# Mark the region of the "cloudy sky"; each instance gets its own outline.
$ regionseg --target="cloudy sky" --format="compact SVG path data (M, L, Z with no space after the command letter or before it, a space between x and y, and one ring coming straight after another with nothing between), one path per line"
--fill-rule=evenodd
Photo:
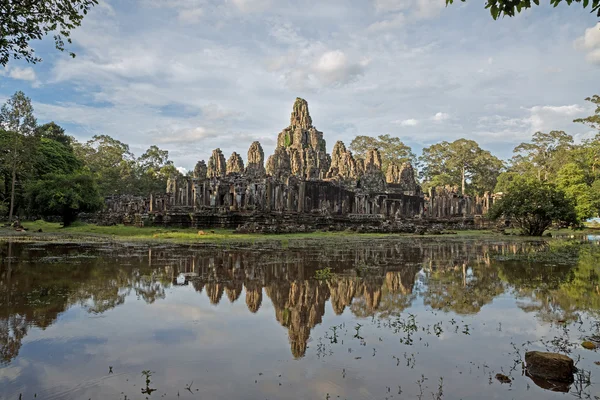
M53 50L51 40L33 45L44 61L36 65L12 61L0 73L0 101L21 89L32 99L39 122L56 121L79 140L86 140L95 134L107 134L129 144L137 156L153 143L168 150L176 165L191 169L198 159L207 159L212 149L220 146L227 158L233 150L245 157L251 141L260 140L267 155L272 153L278 132L287 126L294 98L303 97L308 101L314 125L325 134L329 152L337 139L349 143L355 135L397 135L419 155L423 147L438 141L469 137L502 158L509 158L514 145L529 138L534 131L564 130L578 138L592 134L585 126L571 122L574 118L590 115L593 109L584 99L600 92L600 24L597 17L579 6L537 7L516 17L493 21L481 1L458 2L446 9L443 0L221 0L108 0L95 7L73 34L75 59Z

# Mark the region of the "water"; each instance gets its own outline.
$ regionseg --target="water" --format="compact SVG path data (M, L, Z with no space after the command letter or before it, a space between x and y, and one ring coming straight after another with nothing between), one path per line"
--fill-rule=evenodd
M539 247L540 242L439 239L363 241L329 244L299 241L286 247L260 245L250 249L198 249L178 247L105 244L89 245L0 243L0 399L368 399L494 399L599 398L600 354L581 348L581 341L595 334L600 303L598 254L586 250L573 265L551 261L537 264L513 260L512 254ZM547 391L521 373L525 350L559 351L574 358L580 371L567 393ZM511 384L502 384L494 378L498 372L512 377ZM496 254L505 254L504 261L498 261Z

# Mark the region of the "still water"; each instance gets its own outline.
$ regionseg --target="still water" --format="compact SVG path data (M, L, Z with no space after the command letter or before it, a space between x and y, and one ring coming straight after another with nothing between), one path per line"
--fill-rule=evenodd
M515 261L514 254L539 248L541 242L465 239L425 239L369 240L330 244L302 242L286 245L256 245L251 248L204 248L111 244L82 245L78 244L0 243L0 399L467 399L493 399L600 398L600 353L580 347L582 340L598 335L600 263L597 251L586 249L572 263ZM555 351L571 356L579 369L575 383L557 393L541 387L522 374L522 361L527 350ZM513 382L502 384L494 378L498 372L510 376Z

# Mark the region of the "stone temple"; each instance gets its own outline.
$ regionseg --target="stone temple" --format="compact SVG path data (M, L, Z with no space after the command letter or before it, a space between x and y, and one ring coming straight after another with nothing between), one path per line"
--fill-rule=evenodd
M152 194L149 198L107 199L107 212L120 215L126 223L206 227L216 226L236 228L240 231L292 231L313 228L345 229L358 226L387 227L385 231L395 231L394 227L406 226L406 221L446 219L472 219L486 213L493 201L492 194L474 198L458 195L455 188L438 188L425 195L415 178L415 172L410 162L399 165L392 164L383 172L380 152L375 148L368 151L364 159L355 157L341 141L335 142L331 154L327 153L326 143L323 133L313 125L306 100L297 97L294 103L289 125L278 134L276 150L266 159L260 142L253 142L248 149L246 163L236 151L227 159L220 149L214 149L208 161L198 161L191 177L169 179L165 194Z

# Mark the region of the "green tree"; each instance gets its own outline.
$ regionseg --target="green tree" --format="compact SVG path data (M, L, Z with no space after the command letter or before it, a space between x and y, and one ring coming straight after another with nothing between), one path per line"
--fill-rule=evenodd
M566 197L572 201L575 205L575 209L579 220L583 221L593 216L597 215L600 204L600 198L593 193L593 189L586 181L586 177L584 171L576 163L567 163L558 171L556 179L557 188L565 193Z
M521 12L522 10L532 8L532 3L539 6L539 0L486 0L485 8L490 10L491 15L495 21L499 16L505 16L512 17ZM578 3L583 5L584 9L590 4L590 0L564 0L567 5L571 5L573 3ZM597 12L597 14L600 18L600 0L591 0L592 7L591 12ZM557 7L563 0L550 0L550 4ZM453 4L454 0L446 0L446 5ZM464 2L467 0L462 0L460 1Z
M93 212L98 210L103 206L103 202L99 195L97 186L92 176L88 173L77 173L69 174L47 174L43 178L28 185L27 192L30 203L30 210L45 216L61 215L64 226L69 226L76 220L77 216L80 212Z
M403 143L398 137L393 137L387 134L376 137L364 136L356 136L352 141L349 148L358 158L365 158L368 150L375 148L379 150L382 158L382 170L385 172L390 164L395 164L400 165L405 162L414 162L415 156L412 152L411 148Z
M82 168L83 164L75 155L72 148L57 141L45 138L41 138L38 144L33 162L33 178L37 179L48 173L59 174L70 174Z
M103 196L114 194L131 194L136 193L135 168L135 157L130 151L128 145L118 140L106 135L95 135L93 138L85 143L74 143L74 150L76 155L93 174L98 183L100 194Z
M575 207L572 201L565 196L564 192L557 189L555 185L530 178L523 177L515 180L509 185L506 192L492 207L488 213L489 218L496 220L502 217L510 219L520 229L523 234L530 236L541 236L552 223L558 223L570 225L576 225L578 221Z
M600 96L596 95L586 98L585 100L593 103L596 107L594 115L583 118L575 119L574 122L579 123L583 123L593 128L593 129L600 130Z
M62 144L70 147L72 144L73 138L65 134L65 130L60 126L53 122L51 122L37 127L35 131L35 135L40 138L44 138L53 140Z
M537 176L538 180L549 180L567 160L573 148L573 137L562 131L551 131L550 133L536 132L533 136L531 142L523 142L513 149L512 169L522 174L529 174Z
M11 189L9 215L9 221L12 220L15 202L15 187L18 173L23 170L29 160L29 156L34 147L34 133L36 126L36 120L33 114L33 108L31 104L31 100L22 92L18 91L4 104L0 110L0 128L4 130L0 138L3 150L5 149L2 154L3 158L2 162L10 172Z
M503 162L488 151L481 149L475 141L464 139L459 139L451 143L444 141L425 148L419 160L422 165L421 176L429 187L444 185L460 186L462 194L466 194L468 184L471 192L480 194L487 191L492 191L495 187L497 178L504 166Z
M40 40L53 31L56 50L65 51L65 40L71 44L70 31L80 25L85 15L94 5L98 4L97 0L1 0L0 5L0 64L6 66L10 58L17 59L23 58L28 62L35 63L42 60L35 55L30 42L34 40ZM70 56L75 57L74 52L69 52Z
M137 159L137 164L139 176L139 185L140 193L144 194L160 192L164 192L168 178L177 172L173 162L168 159L168 151L162 150L153 144L144 154Z

